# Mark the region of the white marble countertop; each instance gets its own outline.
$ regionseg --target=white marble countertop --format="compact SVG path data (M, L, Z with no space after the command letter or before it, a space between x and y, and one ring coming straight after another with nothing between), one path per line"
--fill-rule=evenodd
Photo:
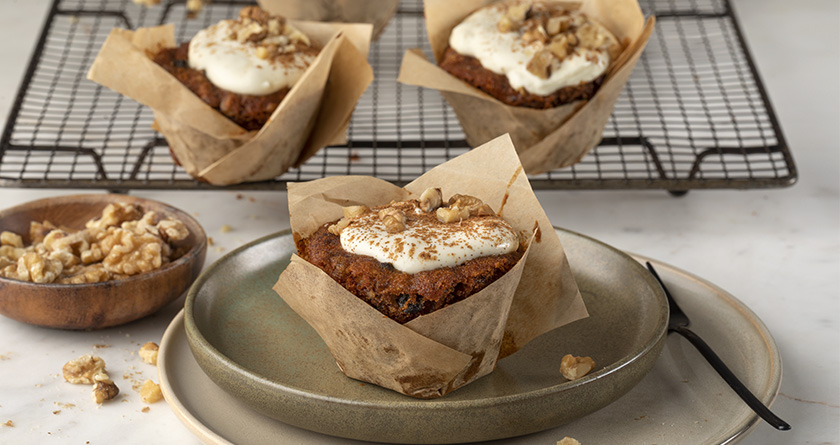
M838 43L838 3L833 0L816 0L799 7L788 1L736 0L735 7L797 165L800 179L793 187L778 189L693 191L679 199L660 191L545 191L537 193L553 224L592 236L614 246L666 262L711 281L739 298L761 318L774 336L784 362L783 382L773 410L794 426L792 431L783 434L762 423L743 442L750 444L840 444L840 178L840 75ZM71 332L33 327L0 316L0 443L198 443L163 401L152 405L147 413L132 384L150 377L157 381L156 369L140 361L135 351L146 341L159 342L166 326L184 303L181 298L153 316L121 327L91 332ZM207 266L238 245L288 227L287 197L281 192L227 192L137 191L132 194L166 202L194 214L216 244L208 249ZM0 126L4 125L47 7L47 0L3 0L0 4ZM122 389L121 402L94 406L87 387L66 384L60 376L61 364L86 352L102 355ZM73 190L0 189L0 207L4 208L38 198L78 192ZM234 230L221 232L226 223Z

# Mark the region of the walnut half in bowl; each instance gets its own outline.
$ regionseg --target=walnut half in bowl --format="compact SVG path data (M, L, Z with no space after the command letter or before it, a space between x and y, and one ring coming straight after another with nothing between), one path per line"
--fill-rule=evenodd
M117 194L93 194L65 196L38 200L0 211L0 250L0 314L29 324L62 329L97 329L123 324L152 314L184 293L201 271L205 260L207 242L204 230L188 213L156 201Z

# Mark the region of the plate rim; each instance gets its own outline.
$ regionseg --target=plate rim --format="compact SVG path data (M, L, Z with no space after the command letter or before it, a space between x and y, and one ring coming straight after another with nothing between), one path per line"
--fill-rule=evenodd
M406 397L395 402L388 402L389 408L396 406L400 409L431 411L446 409L457 410L463 405L473 408L484 408L517 402L549 395L572 389L609 376L650 353L667 337L667 322L668 316L667 299L655 279L629 254L608 244L578 232L558 227L552 225L553 230L564 232L584 239L627 259L631 263L638 266L640 271L644 271L643 278L650 283L659 299L660 318L657 322L654 335L632 356L626 356L602 368L579 379L515 394L466 400L449 400L444 397L430 401ZM198 290L218 268L238 254L265 242L292 234L292 229L285 229L256 239L233 250L221 257L200 274L188 291L185 303L184 323L188 338L193 335L192 340L198 342L204 350L209 352L235 372L260 381L275 388L292 393L296 396L336 404L368 407L381 407L373 402L357 401L320 394L316 394L287 386L249 370L225 355L209 342L195 323L193 313Z

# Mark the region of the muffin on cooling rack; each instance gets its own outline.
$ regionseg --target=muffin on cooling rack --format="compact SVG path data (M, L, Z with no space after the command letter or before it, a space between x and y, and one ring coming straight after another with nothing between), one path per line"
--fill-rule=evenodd
M189 41L175 48L162 48L154 57L154 61L165 69L205 102L247 130L259 130L265 123L292 87L317 57L318 51L307 36L280 16L273 16L256 6L242 8L237 19L224 20L200 31Z
M175 161L197 180L217 185L225 185L272 179L301 164L323 147L346 142L346 130L355 105L372 80L372 70L367 60L372 25L293 21L270 14L256 6L244 7L237 18L223 20L198 32L188 43L176 44L173 24L133 30L113 29L103 45L88 74L89 79L136 100L153 109L155 117L154 127L166 138ZM199 14L213 14L214 6L210 4Z
M576 2L557 0L460 0L424 0L427 33L434 61L427 60L423 52L412 50L405 52L398 81L404 83L438 90L449 104L460 122L469 145L475 147L508 132L513 141L525 171L529 174L538 174L577 163L599 143L614 106L653 30L655 20L652 16L646 20L637 0L583 0Z
M444 70L509 105L542 109L549 108L579 100L589 100L603 81L605 72L621 51L621 45L610 31L580 11L569 9L563 4L534 0L515 0L485 6L471 14L453 29L449 38L449 45L440 64Z

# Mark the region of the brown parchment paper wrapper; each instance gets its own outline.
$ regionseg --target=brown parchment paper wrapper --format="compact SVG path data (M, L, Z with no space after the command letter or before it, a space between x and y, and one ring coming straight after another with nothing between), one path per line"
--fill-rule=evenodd
M516 147L526 174L537 174L577 163L601 141L602 134L617 99L628 79L652 32L655 20L652 16L646 22L636 0L585 0L580 3L561 1L565 6L575 6L610 30L624 46L623 51L607 71L603 84L590 101L578 101L546 110L509 106L453 76L426 59L420 50L408 50L404 56L398 81L407 84L437 89L452 107L462 126L468 143L474 147L505 133L509 133ZM441 61L453 28L474 11L497 0L425 0L426 27L433 53L437 62Z
M440 187L445 198L457 193L473 195L490 205L519 232L533 235L524 257L513 269L488 287L464 300L401 325L382 314L346 290L320 269L295 255L274 286L274 290L319 333L333 354L339 367L347 376L382 386L411 396L424 398L439 397L492 371L498 359L516 351L538 335L588 315L559 240L532 190L509 137L504 135L465 154L436 167L403 188L373 177L353 176L332 177L304 183L290 183L288 193L291 226L296 240L308 237L324 224L342 218L342 206L357 205L375 206L418 197L428 187Z
M248 132L205 103L175 78L148 57L162 49L176 46L173 25L166 25L135 30L113 29L87 74L89 79L135 100L153 109L155 118L154 128L166 138L174 158L195 178L216 185L224 185L271 179L302 163L324 146L346 142L346 131L354 107L374 76L367 60L371 29L370 24L344 24L292 21L294 25L322 48L317 58L290 91L260 130Z
M258 5L272 13L294 19L314 21L357 23L369 23L373 25L373 38L377 39L397 11L399 0L258 0Z

